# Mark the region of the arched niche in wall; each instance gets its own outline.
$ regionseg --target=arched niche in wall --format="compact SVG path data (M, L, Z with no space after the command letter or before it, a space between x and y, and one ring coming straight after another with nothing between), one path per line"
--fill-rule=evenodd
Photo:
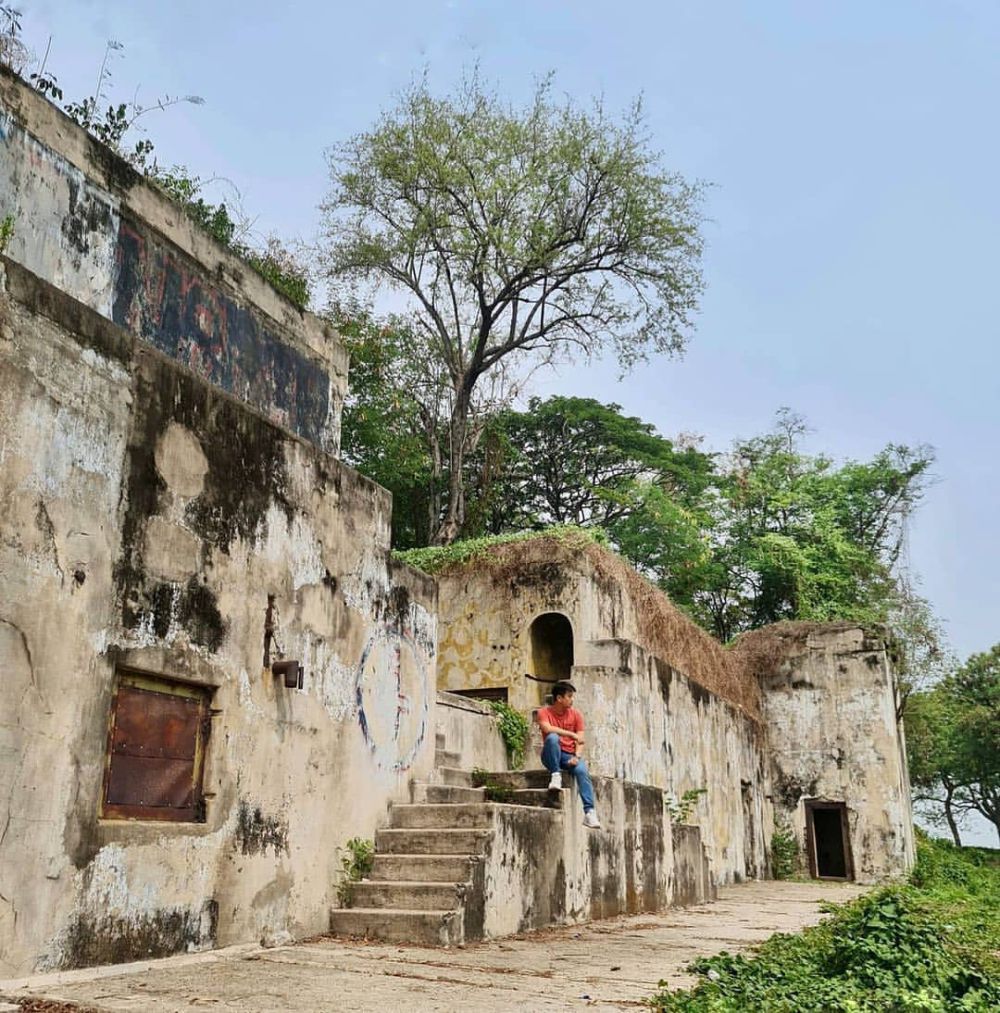
M543 682L537 683L539 691L539 702L543 702L551 690L551 684L557 680L569 680L574 660L573 629L570 621L563 613L549 612L537 616L530 626L531 658L532 675Z

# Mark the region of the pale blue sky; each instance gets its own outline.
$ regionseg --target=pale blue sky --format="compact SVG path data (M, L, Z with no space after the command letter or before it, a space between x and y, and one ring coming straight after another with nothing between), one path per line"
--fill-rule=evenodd
M160 159L229 178L240 188L261 232L312 238L326 184L323 148L368 126L397 90L426 66L433 87L447 89L473 61L514 100L529 94L535 76L554 69L559 88L581 99L600 92L613 107L644 93L651 134L672 168L711 182L703 309L684 360L652 363L618 384L613 365L576 366L539 386L619 402L669 435L683 430L703 433L714 450L766 428L782 404L805 414L815 429L811 448L864 459L888 442L931 443L938 449L937 483L912 526L910 559L960 654L986 649L1000 638L995 614L1000 558L994 528L1000 482L996 286L1000 161L996 106L1000 88L1000 6L993 0L771 0L745 3L699 0L641 3L439 0L403 3L138 2L122 0L22 1L27 39L38 49L53 35L49 63L70 98L91 93L108 36L126 44L113 66L116 96L200 93L205 107L182 106L146 119Z

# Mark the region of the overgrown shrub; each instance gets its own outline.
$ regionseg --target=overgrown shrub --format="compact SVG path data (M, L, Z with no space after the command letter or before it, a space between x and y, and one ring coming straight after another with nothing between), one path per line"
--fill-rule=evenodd
M885 887L843 906L829 905L830 918L798 935L776 934L750 955L721 954L696 961L691 968L706 977L695 989L670 993L665 986L648 1002L656 1009L694 1013L765 1010L775 1013L918 1010L933 1013L955 1010L990 1011L1000 1008L1000 853L979 849L955 849L941 842L923 840L919 844L919 859L910 884Z
M341 855L341 879L337 886L338 897L342 907L348 907L352 904L354 884L367 877L371 872L375 855L374 840L355 837L348 840L343 848L337 848Z
M798 845L794 835L789 827L782 825L773 832L771 840L771 855L772 873L775 879L782 880L790 877L794 874L798 853Z
M607 535L599 528L584 528L573 525L557 525L540 530L482 537L455 542L449 545L418 548L394 552L394 557L417 569L430 574L438 574L455 565L465 564L488 554L494 547L511 543L542 538L555 538L570 542L577 540L589 543L607 544Z
M512 769L518 769L523 765L530 731L530 726L526 717L506 702L499 700L488 701L490 706L499 721L499 730L507 751L509 764Z

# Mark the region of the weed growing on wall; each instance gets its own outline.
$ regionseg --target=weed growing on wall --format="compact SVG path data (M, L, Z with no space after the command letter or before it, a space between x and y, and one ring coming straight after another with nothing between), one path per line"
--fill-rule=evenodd
M115 103L108 98L113 62L124 50L123 44L115 40L108 40L98 74L95 93L77 102L67 101L61 106L67 115L94 137L121 157L180 206L189 217L240 258L299 309L305 309L310 295L308 273L293 255L273 236L259 248L246 241L254 222L246 215L241 225L234 219L231 206L206 202L202 195L203 187L214 180L204 181L181 166L165 169L159 166L154 155L155 143L145 136L132 143L128 140L143 128L137 122L150 112L161 111L182 103L202 105L205 99L197 95L163 95L147 105L141 105L135 97L130 101ZM8 4L0 4L0 62L21 76L33 62L30 51L21 39L21 13ZM65 97L53 73L45 70L44 61L38 72L28 75L32 87L56 105ZM0 230L0 253L4 249L3 234Z
M6 253L9 244L14 235L15 227L15 217L9 214L0 219L0 254Z
M670 795L664 795L664 802L672 824L690 824L694 810L700 797L708 792L706 787L686 790L681 796L679 800Z
M498 719L498 727L506 747L509 764L512 769L518 769L523 766L530 729L529 723L525 716L504 701L498 700L488 701L491 708Z
M353 899L353 885L367 877L371 871L375 855L374 840L355 837L348 840L343 848L339 848L342 878L337 887L338 898L342 907L350 907Z
M990 1011L1000 1007L1000 852L983 849L958 849L948 843L923 839L918 841L918 862L909 884L884 887L846 905L828 905L829 919L798 935L777 934L748 956L723 953L690 965L706 979L694 989L670 993L662 982L660 991L648 1001L654 1009L690 1013L766 1010L776 1013L814 1013L840 1011Z
M798 855L798 846L794 835L788 825L781 825L773 832L771 840L771 857L772 871L774 878L780 880L787 879L793 875Z

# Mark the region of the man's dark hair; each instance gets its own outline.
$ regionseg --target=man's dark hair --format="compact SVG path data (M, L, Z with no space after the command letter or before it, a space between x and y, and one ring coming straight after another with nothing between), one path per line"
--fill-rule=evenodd
M554 684L552 691L552 695L553 701L570 693L575 693L576 689L572 684L567 681L559 681Z

